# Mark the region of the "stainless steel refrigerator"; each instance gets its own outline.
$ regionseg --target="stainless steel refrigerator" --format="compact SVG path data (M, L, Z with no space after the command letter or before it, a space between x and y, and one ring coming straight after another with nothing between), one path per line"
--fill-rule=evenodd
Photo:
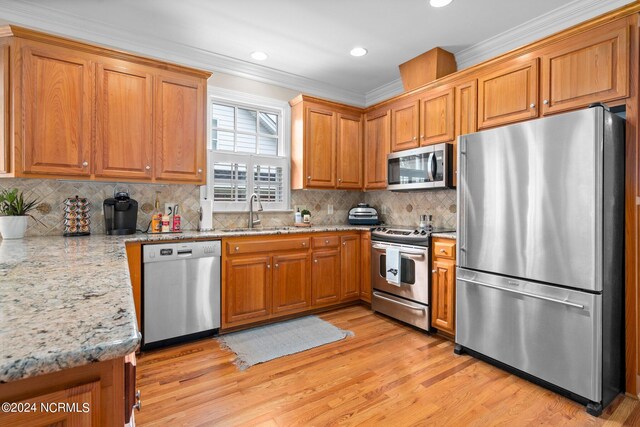
M462 136L459 141L458 232L456 295L456 353L467 352L554 390L586 405L589 413L597 416L622 389L624 373L624 120L600 106Z

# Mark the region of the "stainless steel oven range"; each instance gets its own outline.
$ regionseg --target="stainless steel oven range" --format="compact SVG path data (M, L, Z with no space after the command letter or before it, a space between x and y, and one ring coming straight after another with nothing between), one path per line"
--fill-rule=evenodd
M372 305L373 310L407 323L426 331L430 331L430 252L429 247L430 231L414 228L389 226L373 228L371 236L372 240L371 247ZM389 281L388 270L397 271L398 279ZM387 261L388 256L397 258L394 260Z

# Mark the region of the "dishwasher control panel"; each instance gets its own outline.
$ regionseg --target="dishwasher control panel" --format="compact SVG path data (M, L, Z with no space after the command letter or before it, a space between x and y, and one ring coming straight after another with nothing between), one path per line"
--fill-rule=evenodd
M221 256L221 241L197 241L195 242L173 243L143 244L143 263L158 262L163 262L191 258L195 259L204 257Z

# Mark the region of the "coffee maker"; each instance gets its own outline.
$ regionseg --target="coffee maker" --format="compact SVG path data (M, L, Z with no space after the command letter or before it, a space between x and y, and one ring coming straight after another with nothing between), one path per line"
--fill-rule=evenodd
M113 198L104 199L103 205L106 235L120 235L135 234L136 230L138 207L138 202L130 197L128 191L119 191L115 189Z

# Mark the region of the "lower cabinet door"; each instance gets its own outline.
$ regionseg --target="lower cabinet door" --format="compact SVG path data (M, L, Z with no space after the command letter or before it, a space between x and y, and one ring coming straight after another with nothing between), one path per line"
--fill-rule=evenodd
M226 266L226 279L224 283L224 291L225 311L223 319L226 326L264 320L269 318L271 305L271 256L253 256L228 260Z
M434 259L432 263L433 268L432 273L432 307L431 311L432 321L432 326L442 331L453 335L455 332L455 261L443 259Z
M360 295L360 239L359 235L341 236L341 290L340 301L358 299Z
M360 265L361 269L360 273L361 277L360 298L365 301L371 303L371 247L370 232L365 232L361 237L361 263Z
M273 301L272 310L274 314L278 313L293 312L307 309L311 304L311 279L310 256L307 252L273 256Z
M341 276L340 271L340 249L335 250L319 251L313 253L312 272L312 302L314 306L335 303L339 301L340 297Z

